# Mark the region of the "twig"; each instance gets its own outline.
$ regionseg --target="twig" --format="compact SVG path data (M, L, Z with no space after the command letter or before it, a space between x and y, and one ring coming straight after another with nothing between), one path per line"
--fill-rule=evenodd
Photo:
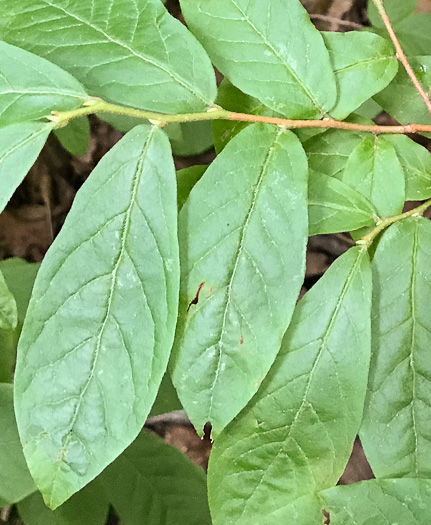
M311 20L318 20L329 23L338 25L339 26L343 26L348 27L354 30L363 30L364 26L355 22L341 19L326 15L316 14L310 14L309 16Z
M431 113L431 102L429 98L416 76L401 46L392 26L383 4L383 0L373 0L374 3L393 43L395 48L397 57L404 67L414 86L424 102L429 112Z

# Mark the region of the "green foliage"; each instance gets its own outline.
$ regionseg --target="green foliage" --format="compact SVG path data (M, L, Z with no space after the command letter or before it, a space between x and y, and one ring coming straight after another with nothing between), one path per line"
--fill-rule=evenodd
M431 124L430 115L398 60L375 9L369 4L371 32L319 33L298 0L180 0L188 28L170 15L160 0L0 1L0 208L4 208L38 155L51 131L74 156L84 154L89 144L89 115L94 112L127 134L102 159L77 194L64 225L40 266L13 259L0 262L0 507L15 504L25 525L105 525L110 504L125 525L176 523L228 525L290 523L298 525L345 524L428 524L431 501L431 453L430 282L431 225L422 215L431 200L402 215L405 201L431 198L431 153L403 134L388 134L363 115L373 116L382 108L401 123ZM207 502L205 474L179 452L141 430L148 417L183 408L199 434L209 421L214 444L209 465ZM429 35L423 35L427 16L413 14L417 1L386 0L385 5L403 44L416 29L420 31L409 44L414 71L427 92L431 88ZM310 235L351 231L357 244L337 259L316 285L296 304L304 280L306 245ZM376 479L346 487L335 487L345 467L358 432ZM216 157L209 166L197 165L175 172L172 153L189 157L215 145ZM212 63L225 77L217 89ZM285 119L325 119L296 123Z

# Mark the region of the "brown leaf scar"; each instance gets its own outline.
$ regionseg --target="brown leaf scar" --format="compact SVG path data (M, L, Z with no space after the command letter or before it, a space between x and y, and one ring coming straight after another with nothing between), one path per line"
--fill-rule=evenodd
M205 281L204 281L199 284L198 289L194 297L190 302L187 308L187 313L192 305L197 305L199 300L199 295L201 291L205 284Z

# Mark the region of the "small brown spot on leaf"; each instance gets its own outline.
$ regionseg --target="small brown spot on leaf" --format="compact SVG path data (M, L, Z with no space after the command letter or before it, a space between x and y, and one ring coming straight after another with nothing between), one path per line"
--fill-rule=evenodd
M330 514L328 510L322 509L322 513L324 517L323 525L330 525Z
M212 294L213 294L214 290L212 286L209 288L209 293Z
M239 339L239 343L241 346L244 342L244 339L242 335L241 335Z
M201 291L205 284L205 281L204 281L199 284L198 289L194 297L190 302L187 308L187 312L188 312L191 306L194 305L198 304L199 299L199 295Z

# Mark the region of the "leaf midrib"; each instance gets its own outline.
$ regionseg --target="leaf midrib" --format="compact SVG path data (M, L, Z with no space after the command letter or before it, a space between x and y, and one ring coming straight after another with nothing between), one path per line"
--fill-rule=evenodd
M226 296L226 302L223 314L223 319L219 339L217 344L219 348L216 371L213 382L210 388L210 398L208 412L208 421L211 421L211 416L214 399L215 386L218 380L218 376L221 368L222 354L223 339L225 332L226 322L227 316L232 298L231 296L233 283L244 246L245 237L258 197L262 183L276 146L280 137L285 130L279 129L263 163L260 175L256 184L253 190L251 204L247 213L238 243L238 249L236 253L234 267L227 285Z
M257 28L253 23L248 16L237 3L236 0L230 0L234 5L240 12L244 19L249 25L259 36L262 40L265 45L270 49L279 60L281 64L285 66L289 73L318 110L321 114L322 118L326 114L324 110L320 105L311 92L304 84L300 79L297 74L293 69L288 62L287 63L274 47L264 36Z
M195 90L191 84L173 72L166 68L161 64L136 51L124 42L113 38L98 27L72 13L69 12L64 8L51 3L47 0L41 0L46 4L52 8L60 10L65 14L87 26L103 36L109 41L125 49L138 58L151 65L158 68L168 75L176 82L188 91L195 97L208 106L210 105L212 101L208 101L202 94Z

